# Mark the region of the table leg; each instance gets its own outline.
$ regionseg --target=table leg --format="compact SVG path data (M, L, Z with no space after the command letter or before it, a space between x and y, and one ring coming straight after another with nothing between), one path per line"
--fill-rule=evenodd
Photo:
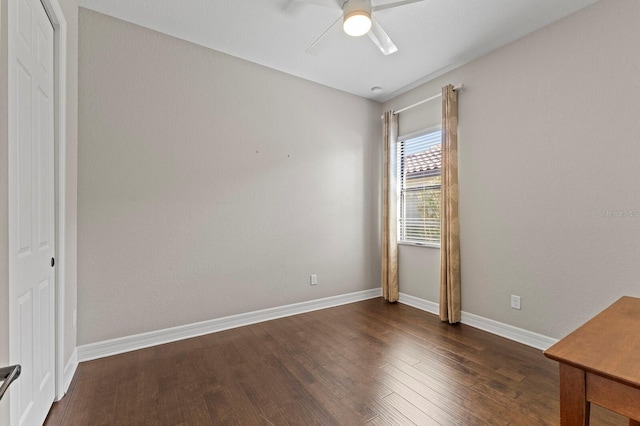
M561 426L589 426L590 404L586 399L586 375L584 370L561 363L559 365L560 387L560 422ZM629 425L632 426L640 426L640 425Z

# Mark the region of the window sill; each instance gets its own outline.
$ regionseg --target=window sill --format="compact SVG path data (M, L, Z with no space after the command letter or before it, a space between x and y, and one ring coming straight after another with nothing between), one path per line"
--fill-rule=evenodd
M398 241L397 243L398 245L402 245L418 247L422 247L440 249L440 245L438 244L421 243L413 242L402 241Z

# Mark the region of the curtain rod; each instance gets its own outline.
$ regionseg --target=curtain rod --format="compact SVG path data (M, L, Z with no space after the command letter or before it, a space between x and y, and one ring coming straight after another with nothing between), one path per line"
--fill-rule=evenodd
M443 95L440 93L418 102L408 106L400 109L396 111L394 111L394 114L398 114L405 111L425 103L439 98ZM457 91L463 88L465 84L459 83L461 84L456 85L453 89Z

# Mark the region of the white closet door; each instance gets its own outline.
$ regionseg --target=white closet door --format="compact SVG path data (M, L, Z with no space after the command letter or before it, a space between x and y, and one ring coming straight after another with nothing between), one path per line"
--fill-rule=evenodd
M12 386L9 392L11 425L35 425L42 424L54 400L55 337L54 333L55 297L55 276L53 262L55 244L54 211L54 45L53 28L39 0L11 0L9 33L11 37L9 59L10 73L9 122L9 229L10 327L10 361L22 365L22 374Z

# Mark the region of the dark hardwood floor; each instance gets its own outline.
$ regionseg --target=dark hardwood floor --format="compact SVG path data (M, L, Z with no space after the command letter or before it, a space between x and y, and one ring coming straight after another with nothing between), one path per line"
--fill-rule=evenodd
M80 364L67 395L53 407L46 425L328 425L559 425L557 364L545 358L540 351L463 325L449 326L435 316L401 304L389 304L380 299L366 301L271 321L101 359ZM626 425L628 420L598 407L592 407L592 425Z

